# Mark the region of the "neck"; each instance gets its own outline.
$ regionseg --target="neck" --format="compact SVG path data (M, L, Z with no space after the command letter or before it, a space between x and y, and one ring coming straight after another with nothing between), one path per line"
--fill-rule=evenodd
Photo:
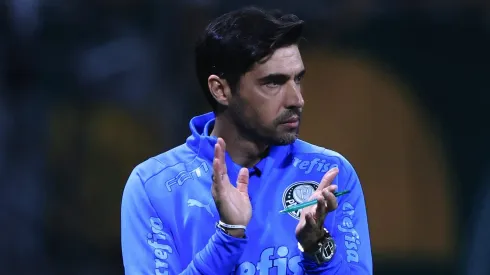
M252 167L259 162L268 146L246 138L229 118L223 115L218 115L216 118L214 127L211 134L213 136L222 137L226 144L226 151L234 162L239 165L245 167Z

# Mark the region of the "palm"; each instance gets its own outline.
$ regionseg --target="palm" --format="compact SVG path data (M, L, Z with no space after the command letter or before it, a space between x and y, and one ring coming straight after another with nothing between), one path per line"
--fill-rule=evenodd
M319 239L321 238L323 231L322 232L323 226L323 218L324 220L323 216L320 221L315 218L317 217L310 219L315 222L307 223L306 216L302 214L299 223L298 223L295 231L297 240L301 243L313 243Z
M251 218L252 210L248 192L248 180L249 178L248 169L242 168L239 173L237 181L237 187L234 187L231 183L227 172L227 168L225 162L225 143L220 137L215 147L215 157L213 161L213 179L212 194L219 212L221 221L228 224L243 225L247 225Z
M221 194L217 195L216 200L219 205L218 207L221 211L220 212L220 216L223 222L230 224L247 224L251 217L251 205L249 197L247 193L242 193L230 183L227 174L226 176L223 185L225 185Z
M318 240L324 235L323 225L327 213L336 209L338 205L335 197L332 192L336 191L337 185L330 185L339 172L337 168L332 168L323 177L319 186L310 199L318 199L318 204L305 208L301 210L300 219L295 231L297 240L305 247L315 243Z

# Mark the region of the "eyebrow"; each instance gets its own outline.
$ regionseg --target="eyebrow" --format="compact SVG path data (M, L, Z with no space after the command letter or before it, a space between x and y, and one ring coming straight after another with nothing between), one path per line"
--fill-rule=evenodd
M290 76L286 74L278 73L273 73L263 77L258 80L261 83L276 82L281 83L285 82L290 79ZM303 77L307 71L304 69L297 74L296 74L294 78Z

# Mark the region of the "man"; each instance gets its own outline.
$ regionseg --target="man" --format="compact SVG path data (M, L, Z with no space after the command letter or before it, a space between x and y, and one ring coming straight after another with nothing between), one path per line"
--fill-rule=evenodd
M191 135L184 144L144 162L136 167L130 176L124 191L122 202L122 250L126 274L372 274L372 261L364 197L357 175L349 162L338 153L309 144L297 138L301 114L304 102L301 90L301 81L305 72L298 45L302 32L303 22L293 15L267 12L257 8L244 8L221 16L210 23L196 46L196 62L198 78L214 112L195 117L190 122ZM279 213L284 207L317 198L318 204L289 214ZM333 194L337 187L352 192L337 199Z

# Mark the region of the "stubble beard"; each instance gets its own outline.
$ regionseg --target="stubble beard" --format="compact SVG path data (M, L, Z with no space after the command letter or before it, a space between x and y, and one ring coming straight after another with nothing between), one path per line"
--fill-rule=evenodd
M234 102L229 107L229 115L243 138L253 141L268 145L277 146L288 145L294 143L298 137L299 133L299 127L289 132L279 132L280 125L284 120L289 118L293 115L298 115L301 122L301 111L291 110L275 119L270 127L264 127L259 124L255 125L256 123L250 122L255 120L250 120L245 117L245 113L243 109L243 105L238 102Z

